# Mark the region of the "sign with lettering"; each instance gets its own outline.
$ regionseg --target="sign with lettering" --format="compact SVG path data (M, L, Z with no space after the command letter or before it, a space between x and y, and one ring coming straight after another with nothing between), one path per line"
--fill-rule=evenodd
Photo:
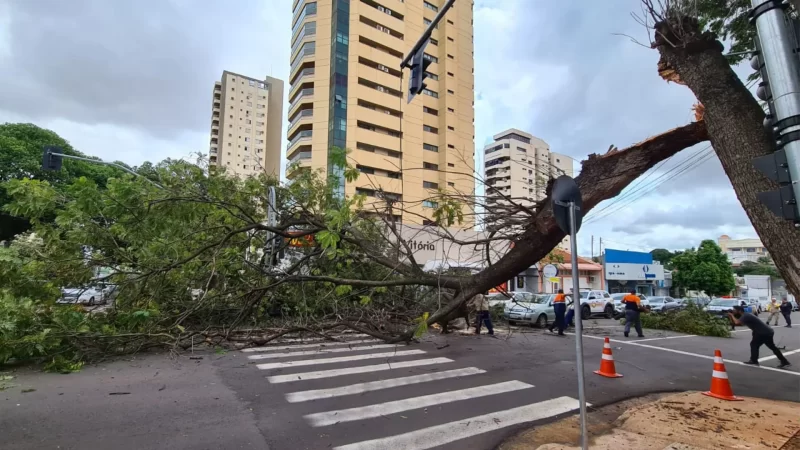
M605 275L607 280L664 280L664 270L662 265L658 264L613 263L605 263Z

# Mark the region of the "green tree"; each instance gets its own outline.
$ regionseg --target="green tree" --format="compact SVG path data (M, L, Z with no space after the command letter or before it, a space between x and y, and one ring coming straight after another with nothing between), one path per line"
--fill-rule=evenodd
M64 159L61 171L41 171L42 155L44 146L52 145L61 147L65 154L88 157L75 149L65 140L51 130L44 129L32 124L13 124L8 123L0 125L0 240L6 240L29 229L31 224L25 219L9 215L2 207L11 201L2 183L15 179L27 178L46 181L59 191L78 178L85 177L93 181L100 186L104 186L108 177L121 175L122 171L109 166L94 164L88 162Z
M713 240L704 240L697 249L689 249L673 257L671 261L674 270L673 277L675 284L685 289L704 291L709 295L728 295L735 287L735 282L731 265L726 256Z
M681 253L680 251L673 252L666 249L661 248L657 248L650 252L654 260L661 262L665 267L670 268L672 259Z
M773 264L759 260L758 262L746 261L742 262L739 266L735 268L735 271L738 276L751 275L769 275L770 277L778 279L780 276L777 270Z

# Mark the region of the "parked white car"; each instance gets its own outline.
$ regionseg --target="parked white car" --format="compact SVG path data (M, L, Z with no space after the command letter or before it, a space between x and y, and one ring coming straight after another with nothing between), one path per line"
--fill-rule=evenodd
M57 303L66 304L85 304L91 306L102 304L106 304L117 289L117 285L107 285L103 286L96 286L80 288L62 288L62 296L57 301Z
M528 292L515 291L513 292L509 292L503 293L499 292L488 294L486 297L490 307L500 305L504 306L511 303L513 299L520 303L533 301L532 300L536 294Z
M608 318L613 318L615 314L615 308L614 301L610 294L604 290L585 290L580 291L581 315L581 319L588 319L592 315L604 315Z
M525 323L543 328L549 324L555 321L555 314L553 304L556 294L535 294L531 300L527 302L511 302L507 303L504 309L504 317L508 320L509 324L514 325L518 323ZM567 295L566 300L567 303L571 302L571 298Z
M614 306L617 318L625 315L625 305L621 300L630 293L616 293L611 295L614 302ZM643 294L636 294L640 300L640 305L643 307L648 307L649 305L648 297Z

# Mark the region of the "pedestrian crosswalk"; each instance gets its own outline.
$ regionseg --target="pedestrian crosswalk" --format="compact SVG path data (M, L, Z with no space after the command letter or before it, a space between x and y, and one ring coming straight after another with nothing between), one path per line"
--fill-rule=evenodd
M535 390L534 384L492 376L491 372L478 367L458 367L457 361L446 357L431 357L427 351L409 346L387 344L364 335L350 334L346 343L293 338L269 345L244 350L258 369L266 371L266 378L272 385L285 385L285 398L288 404L297 404L306 423L312 427L326 430L322 436L342 435L332 439L331 448L342 450L383 449L402 450L431 449L494 431L570 412L578 408L578 401L570 397L559 397L537 402L526 401L518 394ZM454 407L439 421L437 414L427 414L430 407L440 411L449 405ZM389 417L418 420L399 421L388 427L384 425ZM347 428L348 423L360 427L357 432ZM380 425L372 426L370 421L381 421ZM503 400L493 404L495 398Z

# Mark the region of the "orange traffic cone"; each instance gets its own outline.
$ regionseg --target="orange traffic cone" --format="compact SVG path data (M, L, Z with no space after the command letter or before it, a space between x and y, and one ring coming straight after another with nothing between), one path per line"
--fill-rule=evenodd
M604 343L600 368L601 369L593 372L596 374L610 378L614 378L623 377L623 374L616 373L614 360L611 349L609 337L606 337Z
M705 395L724 400L733 401L741 401L744 399L734 396L732 391L721 353L719 349L715 350L714 363L710 391L704 392L702 393Z

